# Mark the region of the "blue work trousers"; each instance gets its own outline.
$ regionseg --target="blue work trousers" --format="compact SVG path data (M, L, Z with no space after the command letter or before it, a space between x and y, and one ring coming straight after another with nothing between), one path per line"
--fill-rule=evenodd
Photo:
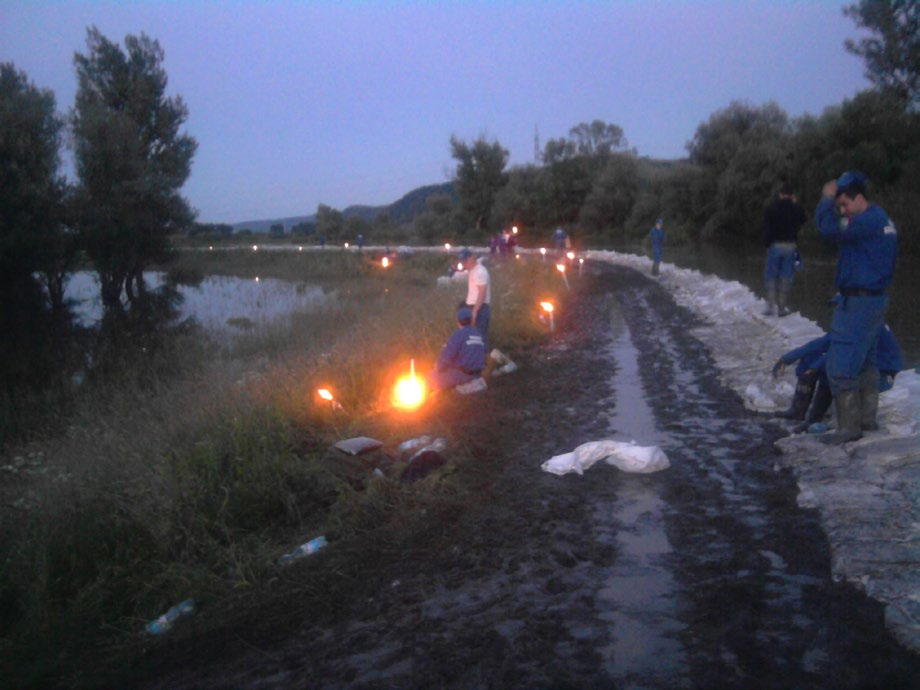
M488 332L490 321L491 312L489 303L483 303L477 313L476 322L473 324L482 336L484 343L487 341ZM472 309L474 305L466 304L468 308Z
M835 397L842 391L857 391L860 372L867 366L877 369L877 342L880 330L883 326L888 304L888 295L879 296L854 296L841 298L834 311L830 332L830 344L826 360L826 370L832 393Z
M455 367L450 367L442 370L433 370L429 375L429 384L433 390L437 390L453 388L459 385L467 383L479 377L482 374L470 374Z
M788 292L793 282L796 247L795 243L773 243L768 251L765 269L765 287L768 292L775 292L777 289Z

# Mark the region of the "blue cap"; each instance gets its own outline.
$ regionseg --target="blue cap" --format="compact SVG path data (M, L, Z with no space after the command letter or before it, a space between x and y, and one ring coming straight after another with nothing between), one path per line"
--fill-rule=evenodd
M838 196L844 192L853 192L862 193L866 190L867 177L864 173L854 170L844 172L837 181L837 190L836 195Z
M459 259L462 261L466 261L471 255L472 257L472 252L468 249L465 248L459 252Z
M465 306L458 309L457 314L457 319L458 323L465 325L472 323L472 311L469 307L465 307Z

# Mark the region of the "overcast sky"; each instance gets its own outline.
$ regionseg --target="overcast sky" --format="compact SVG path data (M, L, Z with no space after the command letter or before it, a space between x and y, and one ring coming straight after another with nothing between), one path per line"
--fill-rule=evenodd
M39 87L52 89L62 112L72 107L76 86L72 55L86 50L86 27L94 25L113 42L144 32L164 48L169 95L181 95L191 111L185 128L200 143L185 193L204 222L232 222L312 214L320 202L341 210L351 204L387 205L418 186L447 181L455 168L448 143L452 134L470 143L482 134L510 150L510 165L533 163L535 131L540 141L567 136L570 127L597 119L619 125L640 156L682 158L699 124L737 99L757 106L773 100L791 116L819 113L866 88L862 61L844 51L843 40L858 35L854 22L841 13L847 3L833 0L691 0L460 2L283 2L244 0L138 0L100 1L0 0L0 61L11 61Z

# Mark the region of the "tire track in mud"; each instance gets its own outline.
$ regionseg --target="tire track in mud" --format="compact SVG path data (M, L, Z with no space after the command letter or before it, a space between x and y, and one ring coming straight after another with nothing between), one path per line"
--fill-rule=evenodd
M829 551L814 514L796 508L793 477L773 471L772 439L781 433L764 418L748 416L739 399L722 385L704 346L688 333L696 320L651 279L628 268L591 264L551 346L521 355L519 373L493 381L474 417L464 420L475 436L477 424L493 426L478 462L495 464L500 470L452 523L433 526L427 542L410 546L401 562L367 565L384 584L372 593L340 604L335 622L305 620L300 629L282 641L246 640L263 651L236 655L231 663L211 663L162 677L159 687L498 688L789 688L911 687L918 658L899 649L883 629L881 609L850 587L830 582ZM601 463L581 476L556 477L539 469L543 461L587 441L651 433L670 456L671 469L652 475L627 475Z

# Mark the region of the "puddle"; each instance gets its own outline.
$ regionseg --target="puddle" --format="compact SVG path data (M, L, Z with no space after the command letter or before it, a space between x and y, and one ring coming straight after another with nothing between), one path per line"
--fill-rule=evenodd
M659 685L683 674L685 653L678 636L684 627L676 618L675 608L677 585L665 562L673 550L665 531L664 512L666 506L653 479L635 476L621 481L615 501L595 506L600 537L612 540L620 554L616 566L607 570L604 581L598 591L596 604L600 619L609 626L610 644L601 650L607 673L626 687L636 688ZM610 419L614 439L638 442L641 446L666 445L667 435L658 431L653 413L647 402L639 373L638 355L625 322L617 319L610 354L618 366L611 385L616 392L615 412Z

